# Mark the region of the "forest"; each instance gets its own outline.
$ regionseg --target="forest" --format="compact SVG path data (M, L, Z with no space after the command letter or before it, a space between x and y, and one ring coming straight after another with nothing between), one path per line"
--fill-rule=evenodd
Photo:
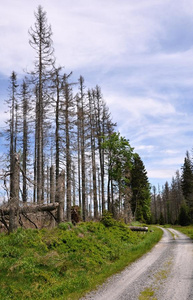
M171 185L166 181L161 191L159 185L157 189L154 185L152 188L152 204L151 202L152 219L154 223L158 223L162 225L167 224L179 224L183 226L189 225L193 223L193 160L188 150L181 168L181 175L178 169L175 175L171 181Z
M127 139L118 132L112 118L99 86L86 88L84 76L80 75L75 83L72 79L72 73L66 74L64 68L58 65L55 55L51 27L48 23L46 13L40 5L35 13L35 23L29 30L29 44L34 50L35 61L33 70L27 71L23 80L18 82L17 74L14 70L10 76L9 87L9 95L6 101L7 105L7 120L5 128L1 133L6 142L6 152L2 158L3 169L1 176L4 201L0 208L0 222L10 233L20 226L26 226L26 222L37 228L43 219L50 219L56 223L76 221L80 219L84 221L99 219L107 210L115 218L123 220L127 223L133 219L148 223L152 222L151 213L151 197L150 186L144 164ZM33 213L38 216L36 220L32 218Z

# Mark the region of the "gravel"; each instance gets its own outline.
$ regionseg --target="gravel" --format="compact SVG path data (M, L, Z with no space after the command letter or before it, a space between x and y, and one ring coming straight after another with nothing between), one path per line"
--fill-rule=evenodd
M162 239L151 251L122 271L122 272L111 277L101 286L96 290L86 295L82 300L138 300L140 296L146 293L147 299L166 300L193 300L193 243L187 236L173 229L162 229L164 232ZM154 294L151 299L150 294Z

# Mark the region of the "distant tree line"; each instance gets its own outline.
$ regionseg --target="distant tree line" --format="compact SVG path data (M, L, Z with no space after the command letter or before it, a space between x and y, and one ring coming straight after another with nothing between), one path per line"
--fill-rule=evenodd
M152 199L151 208L153 220L154 223L167 224L174 224L187 225L193 222L193 157L192 159L188 150L184 159L184 162L181 168L181 176L179 171L176 171L176 175L172 179L171 185L170 186L167 181L160 191L159 186L157 190L153 185L152 192Z
M8 194L4 199L10 203L15 193L15 179L12 175L15 167L15 153L19 155L20 172L19 179L19 189L16 193L18 198L24 203L31 202L35 204L50 203L59 203L60 209L58 217L59 222L64 220L71 221L71 207L78 206L81 212L81 216L84 221L91 217L98 219L106 209L116 217L123 217L127 223L133 215L137 221L151 222L151 213L150 209L151 199L150 187L145 167L139 155L135 153L127 140L115 131L116 125L112 120L111 115L102 95L101 89L97 85L93 88L86 88L84 79L81 75L77 81L73 83L71 73L67 75L62 67L57 67L54 52L51 27L47 23L46 13L40 5L35 13L35 25L29 29L29 42L35 53L34 71L27 73L21 84L18 84L17 74L13 71L10 77L9 90L9 97L7 101L9 116L4 134L7 140L7 158L4 165L4 170L9 174L4 181L4 188Z

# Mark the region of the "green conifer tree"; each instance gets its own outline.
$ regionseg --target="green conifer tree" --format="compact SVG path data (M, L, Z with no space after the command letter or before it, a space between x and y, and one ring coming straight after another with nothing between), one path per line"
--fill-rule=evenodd
M136 220L149 223L151 219L151 213L150 208L151 200L150 185L148 181L147 173L145 169L145 167L139 155L135 154L134 156L133 165L131 172L131 185L133 196L132 194L131 204L132 212Z

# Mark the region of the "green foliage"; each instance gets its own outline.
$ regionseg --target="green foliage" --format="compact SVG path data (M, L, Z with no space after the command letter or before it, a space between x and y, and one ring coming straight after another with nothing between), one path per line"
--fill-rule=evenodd
M159 222L160 225L164 225L165 224L164 219L163 213L161 211L160 215Z
M176 229L181 232L185 234L191 238L193 241L193 226L191 225L187 226L180 227L176 226L173 228Z
M138 154L135 153L134 157L133 158L133 166L131 170L131 187L132 191L131 208L136 220L139 221L143 222L150 223L151 217L151 212L150 208L151 200L150 186L144 164Z
M187 150L186 156L184 160L184 163L182 167L182 171L181 182L183 194L185 198L187 206L188 206L190 215L191 221L193 221L193 163L189 155L189 153Z
M184 226L186 226L190 224L190 219L189 212L188 208L185 203L181 205L180 210L179 217L178 221L179 225Z
M110 212L106 211L104 211L102 216L101 221L102 224L107 227L111 227L115 225L115 220Z
M67 222L63 223L63 222L59 224L58 227L59 229L66 230L73 228L73 224L71 222Z
M19 230L15 233L8 235L0 235L0 283L1 287L0 292L0 299L79 299L82 294L93 288L98 284L103 282L105 278L120 270L129 263L150 249L161 236L160 230L157 229L153 232L142 234L129 230L126 225L120 222L116 222L107 212L102 222L91 222L81 223L74 227L67 229L65 223L59 228L55 228L51 230Z
M108 160L108 170L110 178L111 178L115 181L120 183L121 181L124 186L127 183L129 183L128 172L129 171L131 170L132 166L133 149L130 145L128 140L120 135L120 133L115 132L108 137L104 137L104 141L102 145L102 146L105 150L106 154L108 154L109 159Z

